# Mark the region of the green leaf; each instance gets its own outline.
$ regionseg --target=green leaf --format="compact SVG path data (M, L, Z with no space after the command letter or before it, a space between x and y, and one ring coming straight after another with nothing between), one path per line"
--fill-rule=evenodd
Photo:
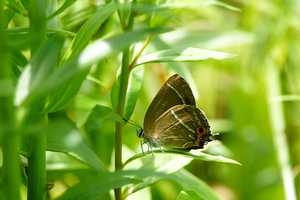
M192 90L195 97L195 99L197 99L199 98L199 94L194 80L192 77L191 73L186 66L184 62L164 62L163 65L167 67L170 71L174 72L185 78L189 84ZM159 38L157 37L152 40L152 44L155 50L154 51L156 52L160 50L167 49L171 49L172 47Z
M66 0L64 4L55 12L48 17L47 20L49 20L56 16L60 14L76 2L78 0Z
M27 11L20 5L13 0L4 0L4 4L8 7L15 11L17 13L18 13L23 16L27 16Z
M101 172L107 172L106 168L102 162L97 156L89 147L84 138L82 133L70 122L66 121L60 121L58 122L54 122L48 125L46 129L47 137L47 151L62 152L70 155L82 161L90 166L95 169Z
M77 55L86 47L93 36L99 29L108 17L115 12L116 8L115 10L114 2L105 5L100 9L88 20L87 20L79 30L72 42L68 48L62 60L60 65L64 64L68 59L72 58Z
M28 64L28 60L27 59L22 53L22 52L16 49L13 49L10 53L11 58L12 62L13 63L19 67L23 68Z
M162 171L168 174L174 173L181 169L188 164L194 159L209 161L222 162L230 163L239 164L239 163L233 160L219 156L214 156L194 151L195 154L164 149L165 154L160 150L154 150L154 155L150 156L141 169L153 170L158 171ZM143 183L138 184L131 189L132 193L133 193L157 182L161 180L161 177L151 177L139 176L137 177L143 179ZM125 166L134 160L143 156L152 154L152 151L148 151L143 154L138 154L128 159L124 164Z
M186 157L200 160L218 162L229 163L241 165L240 163L234 160L220 156L215 156L196 151L192 151L192 153L175 151L173 150L164 149L164 151L166 154L170 154L179 155ZM125 166L131 162L139 158L141 158L147 155L151 155L153 151L148 151L143 153L137 154L128 159L124 164L124 166ZM163 152L162 151L157 149L158 150L153 150L154 153L157 154L163 154Z
M50 30L55 30L59 29L60 25L59 26L58 18L56 17L53 18L47 21L47 29ZM57 1L53 0L49 2L49 4L46 11L46 16L48 16L54 13L57 9Z
M110 95L112 107L115 112L116 112L117 108L119 95L120 87L120 67L117 74L117 77L112 87L112 89Z
M105 120L111 120L121 122L123 121L121 117L117 114L114 113L111 108L104 106L100 105L96 105L90 114L86 123L86 129L88 132L92 130L99 129L103 127L103 122L104 124Z
M300 101L300 95L292 94L290 95L284 95L275 97L269 98L269 103L284 101Z
M110 173L105 173L98 175L96 175L90 178L84 180L75 186L67 190L63 195L56 199L57 200L74 199L79 200L96 199L102 195L104 193L109 191L109 190L121 187L125 185L131 184L135 184L141 182L140 180L127 177L123 176L128 174L126 172L118 171L120 172Z
M139 58L137 62L137 65L148 63L159 62L186 62L197 61L206 60L211 58L219 60L221 59L230 58L236 56L235 54L230 54L221 52L206 50L195 48L189 48L185 49L175 49L165 50L146 55Z
M149 29L143 29L125 33L105 40L97 41L92 44L86 48L77 56L66 63L62 66L52 75L48 76L44 79L43 83L39 84L31 93L31 95L27 97L26 102L22 102L25 104L36 101L37 99L51 91L52 91L73 78L84 71L89 70L91 65L98 62L111 54L121 50L128 46L133 42L140 40L144 38L149 34L162 33L173 29L167 28L151 28Z
M174 2L168 3L170 2L161 5L158 7L165 8L174 8L178 9L185 8L193 8L209 6L218 6L231 10L236 11L240 11L242 10L238 8L222 2L214 0L206 0L204 1L187 2L179 3L172 3Z
M60 64L61 65L65 63L68 59L72 58L77 55L86 47L88 43L99 28L104 22L115 10L114 3L111 3L104 6L100 9L81 27L65 54ZM67 82L63 84L56 90L50 94L49 102L47 106L43 111L45 113L54 112L60 109L72 99L78 92L82 84L89 72L90 66L88 68L77 75Z
M141 87L144 73L144 67L135 67L130 74L128 88L127 87L127 92L125 106L124 119L129 120L132 114L136 104ZM120 83L120 74L118 70L117 78L112 88L110 96L111 96L111 101L113 110L116 111L118 103L119 92L120 88L119 81ZM126 123L125 121L124 124Z
M142 170L149 170L153 171L162 172L166 174L171 174L181 169L192 161L194 159L190 158L168 154L164 154L162 155L155 155L148 157L148 159L144 164L141 169ZM165 177L157 176L150 176L146 174L143 174L135 176L140 179L143 179L143 182L139 184L132 187L131 192L132 193L136 192L144 188L154 184L159 181L163 179Z
M47 151L46 154L46 170L49 171L63 171L82 170L82 169L86 170L90 170L90 168L87 164L76 158L75 157L65 153L51 151Z
M50 38L40 49L34 56L32 59L24 69L20 77L16 90L16 94L15 98L14 103L17 106L21 105L27 97L31 95L33 88L39 87L46 78L47 77L51 76L54 71L56 65L59 57L60 50L62 46L64 41L62 37L56 35ZM34 105L38 102L41 102L41 99L36 99L37 102L33 102Z
M29 8L29 0L20 0L22 4L25 8L27 11Z
M181 170L173 174L178 180L182 180L181 181L177 181L180 186L185 190L192 190L196 192L199 196L206 200L221 200L211 187L197 177L186 170L184 169Z
M144 74L144 66L139 66L141 67L135 67L132 71L130 75L128 88L127 91L125 106L124 118L127 120L129 120L134 110L141 88Z
M3 27L7 28L9 23L10 23L11 20L15 13L15 11L11 9L4 9L3 12L3 20L2 18Z
M13 64L12 63L11 67L10 71L11 70L12 77L14 77L16 81L17 82L21 74L21 72L17 66Z
M198 195L195 191L191 190L187 190L185 191L181 191L178 197L177 196L177 200L206 200L204 199Z
M29 31L28 27L26 28L12 28L7 30L8 34L9 33L6 41L5 41L7 45L8 45L17 49L22 50L26 50L30 48L30 36L28 31ZM21 30L19 29L26 30L26 32L20 33L22 31L18 31ZM11 33L13 34L10 34ZM17 34L14 34L15 33Z

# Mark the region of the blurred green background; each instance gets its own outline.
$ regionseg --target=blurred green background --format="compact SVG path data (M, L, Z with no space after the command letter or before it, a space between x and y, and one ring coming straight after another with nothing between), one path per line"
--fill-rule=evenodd
M196 7L175 10L176 15L171 16L169 24L176 27L175 31L156 36L145 51L151 53L158 49L194 47L237 54L236 57L223 60L208 60L200 62L148 64L144 66L144 78L142 88L132 119L142 126L146 110L157 92L170 75L177 72L184 76L191 85L197 100L198 107L205 111L206 115L211 123L213 132L219 132L218 141L212 142L205 151L210 154L226 156L240 162L243 166L194 160L185 168L207 183L225 200L245 200L249 199L262 200L270 199L275 200L300 198L300 101L300 69L299 65L300 51L300 1L267 0L235 1L226 0L227 4L240 8L239 12L215 6ZM92 108L97 104L105 105L111 107L109 94L106 89L87 78L76 97L63 109L48 116L50 120L67 117L74 121L78 127L82 127ZM57 170L56 164L78 162L65 155L57 156L50 153L47 156L47 179L55 182L56 186L49 194L54 196L65 189L75 184L86 175L87 171L81 169L72 171ZM61 29L76 33L83 23L97 10L97 6L103 2L95 0L82 0L76 2L60 15L58 19ZM106 121L100 131L89 133L85 136L97 154L107 166L111 166L114 144L114 122ZM115 54L92 68L90 75L98 79L110 90L115 80L121 57ZM162 181L150 187L151 193L146 194L143 199L175 199L181 190L177 184L169 181ZM124 128L124 157L129 157L136 153L140 153L140 139L136 137L136 127L127 124ZM95 39L102 38L121 32L116 12L95 35ZM10 28L28 25L28 19L16 14L9 25ZM135 25L142 26L146 19L138 18ZM158 41L164 41L165 47L157 46ZM21 41L16 41L16 45L22 45ZM24 50L24 55L30 54ZM59 1L60 5L65 1Z

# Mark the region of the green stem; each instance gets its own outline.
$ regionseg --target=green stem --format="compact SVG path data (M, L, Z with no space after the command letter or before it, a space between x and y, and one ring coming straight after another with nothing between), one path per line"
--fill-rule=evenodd
M120 85L117 110L117 114L118 114L123 118L124 114L125 104L128 85L129 80L130 68L129 70L130 51L130 47L129 47L123 51L122 63L121 70ZM121 122L116 122L115 133L115 170L122 170L123 166L122 157L122 141L123 123ZM121 12L120 13L118 7L117 7L123 31L128 31L133 29L134 17L134 13L133 15L132 11L129 17L129 22L127 27L126 25L126 15L128 12L123 11L123 19ZM121 188L116 188L114 191L116 200L123 200ZM116 6L120 4L118 0L115 0ZM136 3L136 0L132 0L135 1L132 3Z
M20 178L20 164L19 162L20 158L18 154L18 140L19 138L15 130L15 121L13 101L14 86L13 85L12 77L10 77L10 64L8 52L9 50L4 42L6 35L4 32L5 27L4 20L0 20L0 74L0 128L0 142L2 146L2 162L3 160L1 177L4 184L1 192L3 196L4 200L16 199L16 200L20 199L20 187L21 183ZM3 19L3 2L4 1L0 0L0 19Z
M16 200L20 199L20 166L19 157L17 149L18 145L18 138L15 134L14 132L7 132L4 134L6 135L1 138L2 140L2 145L3 161L2 172L3 184L4 199L10 200L12 199L16 199Z
M31 48L31 57L33 57L33 56L36 52L43 44L47 39L47 31L46 16L47 0L29 0L29 8L30 28L29 32L30 30Z
M129 63L129 48L127 48L127 49L123 51L122 65L121 67L120 90L119 94L117 110L117 114L119 114L123 119L124 113L126 96L129 78L129 67L128 69ZM115 170L122 170L123 165L122 160L122 139L123 123L121 122L116 122L115 135ZM116 190L115 188L115 196L116 200L120 200L122 199L121 188L117 188Z
M46 133L33 133L28 136L29 145L28 168L28 189L27 198L33 200L41 200L45 199L46 195ZM47 0L29 0L29 10L30 28L31 50L31 57L35 56L34 55L45 42L47 39L47 32L46 16ZM31 106L25 109L29 110L28 121L32 121L29 124L46 124L47 120L47 115L41 115L37 114L40 110L38 107L34 108L35 105L29 105Z
M290 200L296 200L296 192L293 177L292 169L290 159L288 143L285 133L286 125L284 115L284 110L282 102L272 102L268 104L268 108L271 127L275 153L278 161L279 169L280 169L284 187L285 189L285 199ZM279 71L278 67L273 64L271 60L269 60L267 68L267 82L268 94L269 98L277 97L282 95L280 89L281 88Z
M127 29L130 30L132 30L134 25L134 23L135 11L134 11L131 9L130 16L129 15L128 25ZM132 9L133 6L134 8L136 5L136 1L138 0L132 0L131 5L130 3Z
M120 21L120 23L123 31L124 30L126 29L125 20L122 13L123 13L122 8L123 5L121 4L119 0L114 0L115 5L117 10Z
M46 162L45 164L46 156L46 134L42 132L40 133L33 133L29 137L29 142L30 150L28 160L28 199L32 199L41 200L45 199L46 195ZM46 123L47 115L44 115L43 119Z
M144 44L140 51L139 51L131 63L130 62L129 69L132 70L134 68L138 59L141 55L144 50L151 41L154 35L151 35L147 37L147 39Z

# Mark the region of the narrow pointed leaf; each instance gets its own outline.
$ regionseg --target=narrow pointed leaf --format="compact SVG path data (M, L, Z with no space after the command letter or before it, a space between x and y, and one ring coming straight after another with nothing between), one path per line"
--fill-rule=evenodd
M15 12L20 14L21 15L25 16L27 15L27 11L20 5L13 0L4 0L4 4L8 7L15 11Z
M184 169L181 170L173 174L179 180L183 180L181 181L177 181L180 186L185 190L192 190L198 194L201 197L206 200L221 200L220 198L212 188L203 181L197 177L186 170Z
M210 58L219 60L221 59L230 58L236 56L235 54L232 54L214 51L206 50L195 48L189 48L185 49L175 49L165 50L157 52L143 56L138 59L137 65L148 63L159 62L185 62L200 61L210 59Z
M39 87L46 78L47 77L51 76L55 69L59 56L60 50L63 44L64 39L59 36L54 36L48 40L34 56L31 60L27 65L23 71L17 85L15 100L14 102L17 106L22 104L25 99L32 94L31 93L35 88ZM37 99L38 102L41 99Z
M48 17L47 20L49 20L56 16L60 14L76 2L78 0L66 0L64 4L55 12Z
M236 164L241 165L240 163L234 160L221 156L217 156L211 155L201 152L193 151L192 153L182 152L165 149L164 148L164 152L167 154L170 154L179 155L196 159L201 160L207 161L220 162ZM152 151L148 151L143 153L137 154L128 159L124 164L124 166L137 159L143 157L147 155L152 155ZM161 154L164 153L160 150L154 150L154 153L157 154Z
M104 124L105 120L111 120L121 122L123 121L121 117L117 114L114 113L111 108L104 106L100 105L96 105L90 114L86 123L86 129L88 132L92 130L99 129L103 127L103 122Z
M186 190L188 191L181 191L178 197L177 196L177 200L206 200L204 199L198 195L195 191L191 190Z
M115 11L114 2L105 5L94 14L80 29L70 45L61 62L60 61L60 65L62 65L68 60L79 54L88 44L92 37L97 31L109 16ZM43 111L45 113L54 112L60 109L70 101L78 92L82 84L89 72L90 68L87 68L67 82L63 84L57 89L53 92L50 95L47 106Z
M84 180L77 185L67 190L65 194L55 200L77 199L76 200L96 199L102 195L104 193L109 191L109 190L121 187L125 185L131 184L135 184L141 182L140 180L126 177L121 175L123 174L119 172L115 173L105 173L98 175L96 175L90 178Z
M49 125L45 131L47 132L47 151L62 152L70 155L82 161L90 166L95 169L101 172L108 172L105 166L95 153L91 150L84 138L82 133L70 122L65 121L61 121Z
M124 118L128 120L129 120L134 110L141 88L144 74L144 68L145 67L141 66L133 69L132 73L130 75L129 84L128 86L126 99L125 106Z
M173 30L172 28L151 28L149 29L143 29L125 33L105 40L98 41L89 46L77 56L66 63L62 66L51 76L46 77L43 82L37 86L31 93L31 95L27 97L26 102L22 102L25 104L33 102L40 97L52 91L61 85L70 80L77 75L86 70L89 69L92 64L96 63L115 52L123 49L128 46L133 42L138 41L144 38L149 34L161 33Z

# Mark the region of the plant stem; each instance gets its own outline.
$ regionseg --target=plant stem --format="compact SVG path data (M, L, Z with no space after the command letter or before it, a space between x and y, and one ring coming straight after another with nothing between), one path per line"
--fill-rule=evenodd
M41 200L45 199L46 195L46 133L33 133L28 136L29 144L28 169L28 189L27 198L31 200ZM47 39L47 31L46 16L47 0L29 0L29 8L30 30L29 30L31 42L31 59L34 55L44 43ZM47 115L43 115L37 114L41 110L35 104L31 104L26 108L29 112L27 119L24 120L25 125L46 124L47 120ZM38 101L37 104L41 104L43 100L41 98L39 103Z
M2 170L3 184L4 182L3 187L4 199L10 200L12 199L16 199L16 200L20 199L20 166L19 157L17 149L18 145L18 138L15 134L15 132L6 132L2 138L2 143L3 163ZM0 112L3 112L2 108Z
M129 69L131 70L133 69L136 64L136 63L138 59L141 55L144 50L151 41L154 35L151 35L147 37L147 39L144 44L140 51L139 51L131 63L130 62Z
M119 94L117 110L117 114L119 114L123 119L124 113L125 103L128 84L129 78L129 67L128 69L129 63L129 46L127 49L123 51L122 65L121 67L120 90ZM121 170L123 166L122 159L122 137L123 123L121 122L116 122L115 137L115 170ZM121 192L121 188L117 188L116 190L115 188L115 194L116 200L121 200L122 198Z
M14 89L12 78L10 75L10 64L8 52L9 50L5 44L6 35L4 31L5 27L4 20L0 20L0 74L0 128L0 142L2 146L2 157L3 155L2 174L1 172L2 177L3 187L1 192L3 196L4 200L16 199L16 200L20 199L20 187L21 183L20 178L20 165L18 151L18 140L19 138L15 130L15 119L13 101L13 97ZM3 12L3 2L4 1L0 0L0 19L4 19Z
M119 0L114 0L115 5L117 10L120 21L121 26L124 31L126 29L125 20L123 17L123 5L121 4Z
M46 16L47 0L29 0L29 10L30 28L29 33L30 31L31 47L31 57L33 57L33 56L46 40L47 38L47 31Z
M293 178L292 169L290 162L289 149L288 144L285 133L286 125L284 115L284 109L281 101L268 103L268 107L271 127L276 156L278 161L279 169L280 169L284 187L285 191L285 198L288 200L296 200L296 192ZM282 95L280 89L281 88L279 71L278 67L273 64L271 60L268 60L267 67L267 83L268 95L269 99L272 98L277 97Z
M40 133L32 133L29 137L29 142L30 150L28 160L28 199L32 199L41 200L45 199L46 191L46 162L45 164L46 156L46 134L42 132L38 132ZM40 118L43 119L43 117L46 124L47 115L44 115Z

